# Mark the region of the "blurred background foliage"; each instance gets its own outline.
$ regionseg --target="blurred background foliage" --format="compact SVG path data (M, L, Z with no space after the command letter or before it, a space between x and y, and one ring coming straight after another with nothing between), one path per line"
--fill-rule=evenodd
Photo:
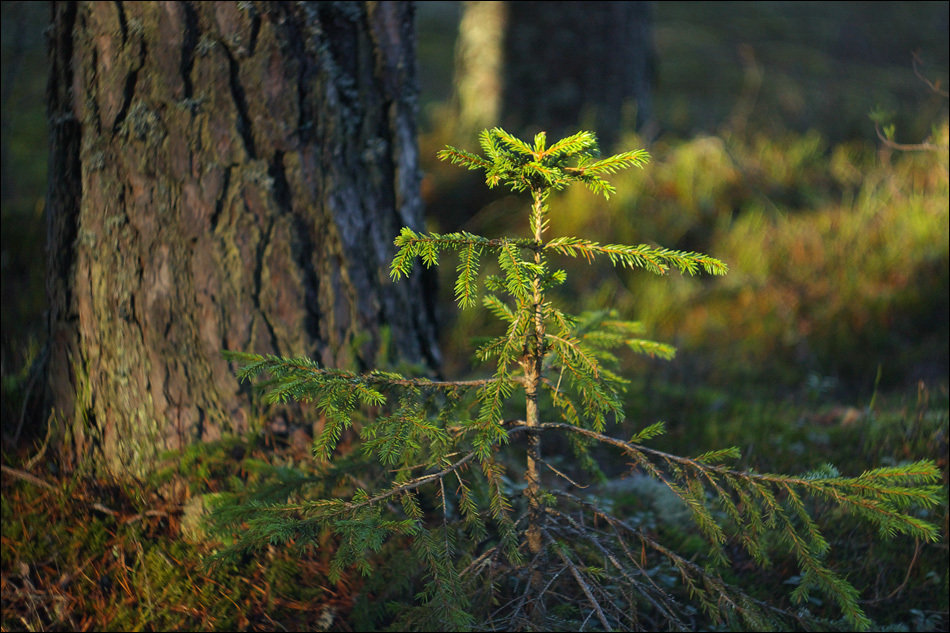
M45 97L47 59L44 31L49 19L48 3L11 2L0 5L2 12L2 68L0 75L0 147L2 151L0 199L2 210L2 243L0 247L0 273L2 277L2 343L0 347L4 376L14 368L20 368L41 336L43 328L42 316L45 309L45 224L43 209L46 188L47 132Z
M647 243L710 253L731 265L730 274L722 279L655 277L639 272L572 269L566 298L579 306L609 304L643 321L657 338L678 345L681 354L669 367L652 369L674 379L782 390L798 389L817 376L851 395L871 392L881 367L881 385L894 386L944 378L948 372L948 316L947 3L660 3L653 5L657 64L653 119L638 132L628 128L611 152L645 146L653 156L650 166L614 177L617 193L608 203L579 188L553 200L553 232L610 242ZM460 12L459 3L422 3L419 12L420 54L424 101L421 142L430 225L434 230L464 229L489 235L521 230L506 221L521 202L504 195L486 195L476 176L435 162L434 153L445 143L475 149L476 138L458 138L452 102L451 34L443 23ZM929 137L935 151L902 152L886 148L876 134L871 112L888 112L899 141L915 144ZM465 364L466 335L482 322L481 314L461 314L456 332L445 337L447 358ZM944 88L936 93L915 74L914 55L920 74ZM427 64L427 46L443 50Z
M730 263L732 273L721 280L666 278L596 268L571 275L570 299L581 305L605 301L643 321L657 337L680 346L679 360L662 371L727 385L751 381L782 388L798 387L810 376L822 376L848 388L871 389L880 365L885 386L941 378L948 374L947 47L947 2L806 3L798 2L714 3L660 2L653 6L656 59L653 120L638 131L626 129L613 151L645 146L654 157L648 168L616 177L617 195L607 203L579 189L554 200L554 231L610 242L646 242L707 252ZM45 87L45 3L3 2L2 139L2 358L5 377L17 374L42 342L44 305ZM432 230L466 229L491 235L518 230L506 221L521 201L486 191L475 175L438 162L434 153L447 143L474 148L476 138L461 138L453 119L454 48L463 4L456 2L424 2L417 8L418 52L421 87L420 140L429 223ZM469 312L455 322L450 302L443 312L447 374L468 366L467 335L483 317ZM868 115L889 111L899 142L914 143L930 137L939 150L901 153L883 146ZM919 73L943 87L943 95L930 89L914 72L913 55L920 57Z
M674 362L628 358L631 385L626 413L637 423L666 419L669 432L657 447L687 454L735 444L743 450L743 465L769 471L802 472L831 460L846 474L912 459L933 458L947 474L949 257L948 252L948 2L659 2L652 5L656 58L652 121L619 131L613 151L644 147L653 155L650 166L612 177L618 193L606 202L578 188L552 199L552 232L612 243L650 243L708 253L731 266L726 278L653 277L649 273L564 262L570 276L561 297L573 309L608 306L643 322L652 337L680 348ZM110 498L140 515L155 504L143 491L84 490L52 507L19 482L3 486L4 585L19 574L42 589L41 569L52 568L48 585L57 596L62 568L76 576L91 559L100 576L88 598L67 595L69 608L46 602L47 615L4 599L21 623L118 629L161 621L168 628L265 627L294 622L311 601L287 583L283 601L272 596L274 570L295 579L320 561L269 552L266 566L249 561L242 584L226 588L240 616L218 600L227 576L205 576L195 551L177 540L175 518L133 523L126 539L115 518L77 510L68 502ZM5 463L12 457L24 390L29 389L29 364L43 344L45 298L46 60L44 31L49 14L46 2L3 2L2 7L2 333L0 360ZM454 114L455 48L462 3L422 2L417 7L421 154L429 228L438 232L462 229L490 236L522 232L524 200L486 190L478 175L435 160L445 143L476 150L476 136L461 131ZM894 630L941 630L948 623L947 505L929 519L944 525L943 541L927 546L887 541L831 518L829 540L853 584L866 589L868 614ZM470 337L497 326L479 309L455 313L449 278L441 283L444 373L455 378L479 372L471 363ZM164 590L180 594L178 611L157 620L152 610L129 613L142 598L117 591L124 574L157 573L169 556L198 591L163 578ZM645 495L629 493L616 503L641 517L657 515L660 528L690 536ZM894 126L896 143L931 143L931 151L907 151L889 147L876 133L871 113ZM750 580L764 593L783 594L786 562ZM350 579L351 586L335 588L334 608L343 615L360 593L361 581ZM65 553L24 554L32 534L47 533ZM225 480L191 472L189 486L200 492L228 489ZM230 481L247 475L229 447L222 456Z

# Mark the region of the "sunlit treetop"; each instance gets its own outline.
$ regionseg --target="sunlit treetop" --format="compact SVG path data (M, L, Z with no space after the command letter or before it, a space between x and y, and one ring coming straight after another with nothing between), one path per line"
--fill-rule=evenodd
M581 131L560 140L548 147L545 132L536 133L532 146L502 129L496 127L481 131L479 140L484 153L484 157L450 146L440 151L437 157L472 170L483 169L486 174L486 182L491 189L502 182L516 192L535 190L561 190L573 183L582 182L592 191L608 198L616 189L601 176L634 166L641 167L649 161L649 154L641 149L628 151L601 159L595 135L588 131Z

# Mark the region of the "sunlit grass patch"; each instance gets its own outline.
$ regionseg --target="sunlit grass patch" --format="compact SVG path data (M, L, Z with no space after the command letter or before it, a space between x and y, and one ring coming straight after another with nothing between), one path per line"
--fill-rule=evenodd
M743 376L743 368L754 374L767 365L786 370L788 379L801 380L809 371L869 383L880 364L890 380L920 371L946 375L948 271L948 200L945 155L894 156L892 165L851 167L865 169L861 185L815 207L795 211L772 204L770 200L750 200L734 220L719 227L707 248L731 264L732 275L711 285L686 278L667 285L646 279L637 292L643 320L662 331L680 332L682 346L707 353L720 376ZM838 170L847 173L838 154Z

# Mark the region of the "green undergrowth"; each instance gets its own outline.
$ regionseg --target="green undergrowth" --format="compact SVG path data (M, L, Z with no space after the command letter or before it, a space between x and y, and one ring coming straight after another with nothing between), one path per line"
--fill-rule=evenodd
M883 394L873 393L868 400L841 400L814 384L812 390L780 399L750 392L740 399L723 390L637 380L630 390L630 419L651 419L665 408L669 420L667 436L657 443L667 450L694 451L711 444L734 444L742 450L742 467L763 471L802 471L833 462L842 473L857 474L871 466L903 465L917 459L931 458L940 467L945 490L950 477L947 458L950 408L947 382L917 384ZM848 580L864 590L861 605L883 630L944 630L948 625L948 508L945 496L942 504L919 515L942 527L941 542L927 544L906 539L883 542L874 531L848 520L830 507L816 508L838 569L849 569ZM757 597L781 595L789 582L794 582L794 561L777 558L769 570L758 571L736 551L729 580L757 589ZM662 499L657 502L638 494L629 496L630 507L652 509L657 517L671 516ZM818 600L807 606L817 614L825 607ZM694 536L686 532L680 535L686 543Z
M336 543L328 534L318 547L263 547L256 555L224 562L214 556L224 543L205 539L201 521L189 523L187 515L222 498L251 505L271 487L297 483L304 476L319 490L349 494L354 487L372 485L375 476L353 445L334 458L334 470L323 470L291 436L261 435L193 447L169 460L167 468L147 481L122 486L81 479L41 478L54 489L20 477L25 470L10 465L2 476L2 630L384 630L396 621L410 621L413 596L423 587L422 575L408 566L410 544L398 538L382 543L373 558L374 573L365 577L353 569L334 584L327 578ZM687 389L634 382L630 389L629 419L649 419L662 408L669 432L657 447L688 451L711 445L738 445L743 451L742 467L772 471L805 471L833 459L843 474L859 474L870 465L887 466L930 457L938 464L947 485L948 387L922 384L905 390L882 393L865 402L840 401L819 390L780 402L749 397L739 399L714 389ZM849 572L848 580L862 589L861 606L880 630L941 631L948 626L947 499L938 507L921 511L920 518L943 527L939 543L916 543L904 537L881 539L873 531L822 507L822 530L831 545L831 565ZM688 556L703 556L704 543L679 500L647 477L629 477L582 491ZM763 571L736 550L722 576L759 599L777 600L795 581L795 561L778 557ZM672 595L686 597L675 573L659 564L652 572L654 580ZM805 608L815 618L836 613L833 607L814 597ZM439 499L422 499L424 509L436 516ZM624 465L605 463L607 474Z
M275 469L293 460L292 453L279 438L255 437L193 447L183 454L173 456L171 466L149 480L119 485L78 478L38 478L21 469L5 466L2 483L2 630L339 630L348 619L363 581L345 575L334 583L327 579L327 552L272 548L257 557L216 565L208 564L220 544L203 537L201 501L221 492L241 490L266 480L260 465L272 462Z

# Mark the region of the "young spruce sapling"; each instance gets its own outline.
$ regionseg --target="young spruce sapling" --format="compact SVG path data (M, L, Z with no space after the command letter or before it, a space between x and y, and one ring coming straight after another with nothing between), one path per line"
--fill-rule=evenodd
M427 579L414 607L406 607L403 624L442 630L598 626L606 630L694 629L700 609L711 622L737 620L756 630L810 622L807 611L783 609L760 601L722 579L729 543L765 567L776 550L797 560L801 572L791 600L802 606L814 590L836 602L848 626L864 629L872 625L859 606L859 592L824 560L829 546L809 511L809 497L832 504L879 527L885 538L901 534L934 541L938 530L910 512L939 502L938 471L930 461L870 470L856 477L841 476L831 465L796 477L743 471L725 465L739 456L737 448L716 449L690 459L649 448L647 442L664 431L662 421L644 426L626 440L605 434L609 425L625 421L618 349L671 359L673 347L641 338L641 327L606 309L570 315L553 302L549 291L567 280L557 260L605 258L613 265L655 272L726 274L726 264L706 255L647 245L604 244L574 236L545 237L553 223L547 203L551 194L578 183L607 198L615 191L605 176L649 161L642 149L600 158L594 134L582 131L549 145L542 131L529 144L496 127L480 134L483 156L449 146L438 157L469 169L483 171L489 188L502 185L530 197L528 237L484 237L465 232L440 234L401 229L390 271L394 281L409 275L418 259L427 267L439 266L443 251L457 252L455 299L460 309L482 303L505 330L477 348L476 357L494 367L490 378L444 382L378 370L360 374L321 366L309 359L226 352L244 380L267 372L266 402L312 401L326 421L314 444L316 458L330 462L344 430L351 427L360 407L379 412L362 418L358 431L366 461L383 467L374 492L359 486L348 499L308 493L307 478L291 478L274 499L220 509L223 525L245 524L240 545L315 541L329 532L337 538L332 570L337 576L352 564L368 575L373 570L367 558L395 534L406 535L412 541L412 554ZM620 452L635 476L649 477L681 500L705 541L703 563L662 543L654 529L611 511L608 499L584 492L590 481L603 479L590 449L597 446ZM573 470L543 451L543 437L564 437L576 457ZM485 254L497 258L497 274L479 275Z

